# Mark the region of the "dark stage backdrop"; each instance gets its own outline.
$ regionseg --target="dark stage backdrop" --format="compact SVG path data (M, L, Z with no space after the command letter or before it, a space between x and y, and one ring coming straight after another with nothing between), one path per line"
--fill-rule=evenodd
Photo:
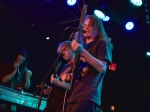
M65 9L67 9L75 14L79 19L80 15L74 9L65 5L56 4L55 0L51 0L51 2L40 1L38 2L34 0L28 1L11 1L7 0L4 2L1 1L0 18L0 62L5 59L8 59L15 50L21 48L25 49L27 51L29 58L29 63L28 67L33 73L31 80L31 87L25 91L33 94L36 90L36 86L39 85L48 72L48 76L45 81L49 86L50 82L49 79L53 69L49 71L53 63L58 55L56 52L59 41L67 40L72 32L69 28L62 36L63 30L68 26L78 27L79 21L69 22L64 24L60 22L62 22L71 20L76 18ZM103 110L107 111L109 109L110 105L114 105L116 109L116 112L146 112L150 111L150 88L149 84L150 76L150 59L145 56L146 49L150 42L150 26L146 25L145 15L144 8L141 8L138 17L135 21L136 24L134 29L131 31L126 31L123 24L118 24L112 20L108 22L104 22L105 28L108 36L112 38L112 41L114 45L113 56L113 63L117 64L116 71L108 70L106 75L104 79L102 99L102 106ZM50 39L46 41L46 37L49 37ZM88 13L91 13L91 9L89 9ZM62 61L62 58L58 59ZM62 62L65 63L65 61Z

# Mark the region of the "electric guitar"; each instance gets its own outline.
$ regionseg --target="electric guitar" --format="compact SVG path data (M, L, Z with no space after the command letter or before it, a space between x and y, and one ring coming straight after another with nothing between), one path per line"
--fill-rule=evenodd
M76 52L75 56L75 60L73 66L74 66L73 70L74 68L73 72L73 76L71 82L71 92L73 90L74 84L76 80L76 78L80 77L78 78L82 77L80 76L81 70L80 72L78 66L79 68L79 62L80 58L78 54ZM82 11L80 19L79 31L78 34L77 42L80 43L81 43L80 40L82 39L80 39L82 35L82 32L83 22L85 18L87 10L87 5L84 5Z

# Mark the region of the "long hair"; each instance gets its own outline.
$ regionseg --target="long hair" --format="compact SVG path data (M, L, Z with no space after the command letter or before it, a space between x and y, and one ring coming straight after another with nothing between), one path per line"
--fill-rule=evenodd
M92 25L96 31L96 40L104 40L110 43L111 48L113 49L113 44L111 42L111 38L109 37L108 36L106 32L103 24L101 19L97 17L94 15L86 15L84 22L88 19L90 19ZM82 40L84 44L85 42L85 38L83 36Z
M93 15L87 15L85 19L85 20L90 19L91 22L93 26L97 31L96 34L97 32L97 37L95 38L100 39L104 39L108 37L105 30L104 26L102 22L102 20L97 17Z
M17 72L13 78L12 77L11 84L9 86L13 88L14 88L19 85L21 84L21 85L25 82L23 81L26 77L26 75L25 74L27 70L28 58L27 52L23 49L20 49L18 50L12 54L11 58L9 60L5 60L5 61L7 64L7 73L11 73L14 69L14 63L17 59L18 56L21 55L24 57L25 57L25 59L23 63L19 66L20 74Z

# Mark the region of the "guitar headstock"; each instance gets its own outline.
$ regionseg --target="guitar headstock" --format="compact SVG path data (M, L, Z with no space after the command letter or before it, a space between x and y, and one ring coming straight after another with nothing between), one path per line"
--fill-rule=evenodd
M80 21L80 25L82 25L86 15L87 11L87 5L84 5L81 13Z
M78 39L79 44L80 43L80 39L82 30L83 24L87 11L87 5L84 5L82 10L80 20L79 28Z

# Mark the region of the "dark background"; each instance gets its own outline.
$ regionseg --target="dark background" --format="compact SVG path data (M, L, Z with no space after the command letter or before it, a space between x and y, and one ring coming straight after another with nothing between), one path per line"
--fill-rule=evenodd
M113 63L117 64L116 71L108 70L104 80L103 88L102 101L102 109L107 112L108 112L110 106L114 104L116 112L150 112L150 86L149 82L150 78L150 58L146 57L145 54L147 48L150 44L150 25L147 25L145 8L145 4L138 8L133 7L135 6L130 5L128 0L84 0L84 4L88 4L88 9L87 14L92 14L95 8L99 8L112 18L109 22L104 22L105 28L108 36L112 38L112 41L114 45L113 56ZM59 41L63 41L69 39L70 34L73 32L70 28L64 32L65 28L69 26L77 27L79 25L79 21L75 19L80 19L81 12L77 4L73 7L67 5L66 0L4 0L0 2L0 61L4 60L9 58L13 52L17 49L22 48L26 50L29 56L29 63L28 67L33 73L31 80L31 87L25 91L33 94L36 90L36 86L40 84L47 73L48 75L45 81L49 86L49 78L51 73L53 73L53 69L51 70L52 65L58 55L56 51ZM131 31L127 31L124 26L124 24L127 20L131 20L135 22L135 28ZM147 14L150 16L150 2L146 0L143 3L147 3L147 7L149 10ZM83 0L78 0L78 4L82 10L83 4ZM49 37L50 39L46 41L46 37Z

